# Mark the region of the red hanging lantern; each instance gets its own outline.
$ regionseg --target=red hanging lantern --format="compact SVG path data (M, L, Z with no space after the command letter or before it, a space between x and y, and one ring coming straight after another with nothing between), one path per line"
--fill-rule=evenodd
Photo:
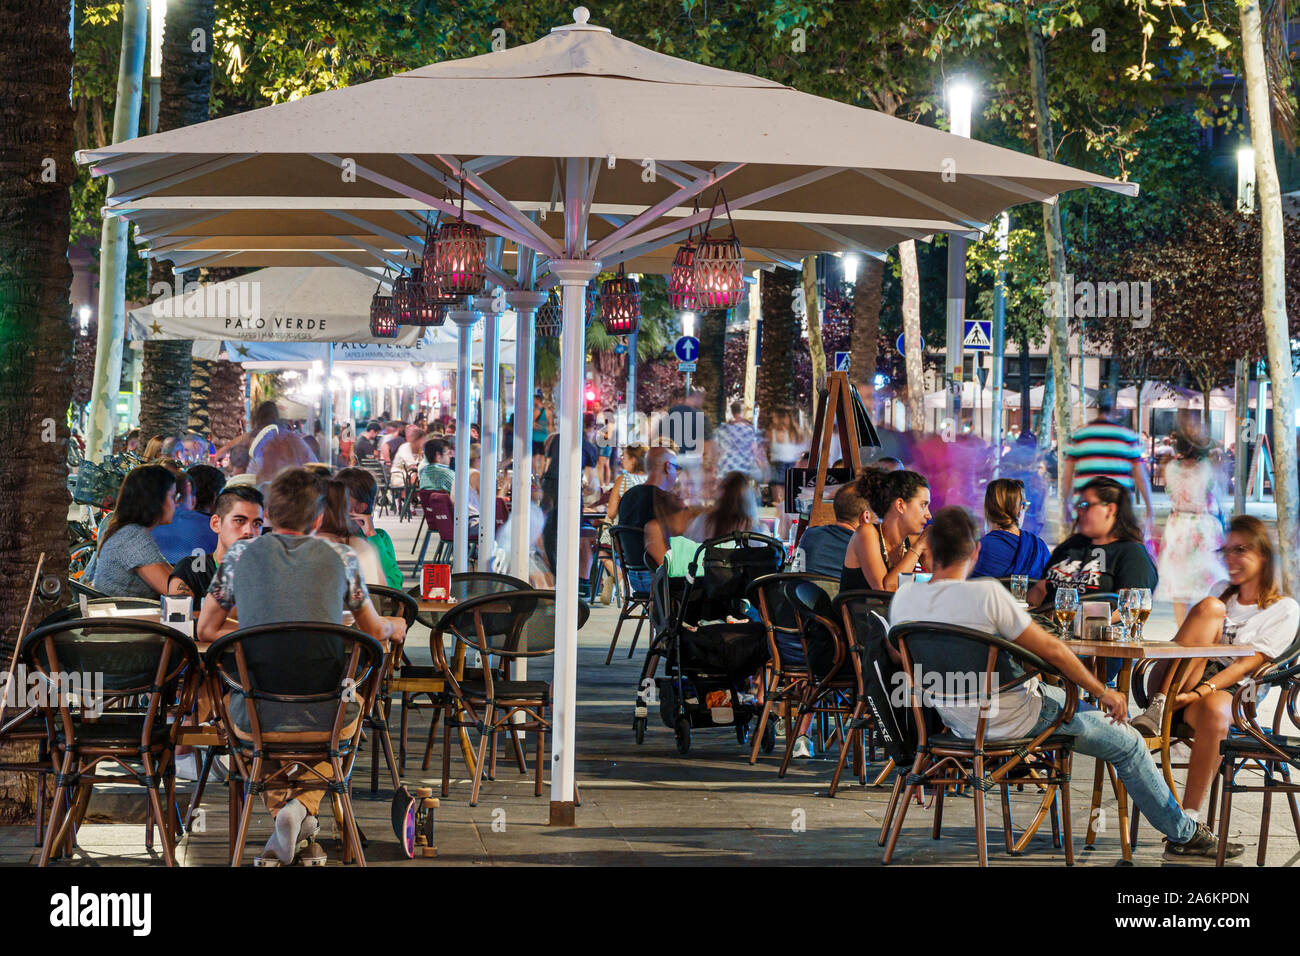
M395 338L399 333L399 325L395 315L392 295L382 295L378 288L372 297L370 308L370 331L373 338Z
M536 313L535 326L537 339L554 339L560 336L562 329L562 305L556 289L552 288L545 303L539 307Z
M435 282L426 279L422 267L413 268L410 280L411 298L411 313L407 324L426 327L443 325L446 320L448 311L455 302L455 297L445 295Z
M621 265L617 276L602 283L600 295L600 307L601 321L608 333L612 335L627 335L635 333L639 327L641 316L640 291L636 280L626 276Z
M668 286L668 300L671 308L682 311L692 311L696 309L696 301L694 289L694 263L696 248L693 240L688 238L687 242L679 247L673 261Z
M712 238L708 233L708 225L694 253L693 264L693 289L697 306L700 310L731 309L741 300L744 288L744 260L740 243L736 236L724 191L720 189L718 196L723 202L731 232L729 238ZM710 212L709 226L714 215ZM717 198L712 209L716 210Z
M412 314L411 287L411 277L403 273L394 280L392 291L392 305L394 320L400 325L409 323Z
M461 206L459 218L440 225L433 240L433 267L431 273L426 266L425 274L445 295L478 295L486 288L486 271L487 235L478 225L464 222L464 181L462 177L461 186Z

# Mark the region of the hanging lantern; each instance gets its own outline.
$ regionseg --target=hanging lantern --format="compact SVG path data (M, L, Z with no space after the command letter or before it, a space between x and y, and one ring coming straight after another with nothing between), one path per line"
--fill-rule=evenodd
M486 289L486 276L487 236L480 227L464 221L464 179L461 183L461 210L457 219L442 223L433 239L432 270L429 270L427 237L425 253L425 276L434 281L444 295L478 295Z
M377 289L372 298L370 306L370 331L373 338L395 338L399 333L399 326L394 313L393 295L384 295Z
M392 309L395 322L400 325L409 323L412 312L411 289L411 277L404 274L394 280L392 291Z
M562 305L556 289L552 288L545 303L539 307L536 313L535 326L537 339L551 339L560 337L562 326Z
M693 264L693 289L697 306L700 310L731 309L741 300L744 288L744 261L740 243L736 236L724 193L720 188L718 196L724 204L731 232L729 238L713 238L708 233L708 225L694 253ZM709 224L713 219L711 210Z
M692 311L696 309L696 299L694 289L694 264L696 248L693 240L688 238L687 242L678 249L673 261L668 286L668 301L672 309L682 311Z
M601 285L600 298L601 321L608 333L612 335L628 335L636 332L639 326L641 315L640 291L636 280L626 276L621 266L618 275L614 278L607 280Z
M447 318L448 311L456 302L456 296L446 295L436 283L427 279L422 267L413 268L410 280L411 298L411 314L407 324L425 327L434 327L443 325Z

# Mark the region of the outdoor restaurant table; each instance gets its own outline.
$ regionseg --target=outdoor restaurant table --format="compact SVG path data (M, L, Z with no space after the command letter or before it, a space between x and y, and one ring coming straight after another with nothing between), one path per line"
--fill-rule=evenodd
M465 762L471 776L476 772L476 753L469 736L467 728L462 726L457 729L460 745ZM459 602L454 600L417 598L418 611L439 614L447 612L457 606ZM451 664L458 680L463 677L464 669L465 644L458 640Z
M1116 688L1128 698L1133 664L1138 660L1147 659L1178 661L1178 665L1170 670L1160 691L1166 693L1171 686L1180 686L1185 673L1194 661L1225 657L1248 657L1258 652L1251 646L1216 644L1196 646L1183 645L1173 641L1147 641L1123 642L1072 639L1062 642L1079 657L1092 659L1094 672L1105 683L1105 660L1117 659L1123 661ZM1109 763L1097 760L1093 792L1085 845L1091 847L1095 842L1102 792L1103 774L1108 774L1117 799L1121 847L1124 861L1131 862L1131 850L1126 791ZM1172 709L1167 707L1159 736L1147 739L1150 749L1159 751L1162 773L1169 788L1177 800L1177 791L1172 773L1169 730L1172 719Z

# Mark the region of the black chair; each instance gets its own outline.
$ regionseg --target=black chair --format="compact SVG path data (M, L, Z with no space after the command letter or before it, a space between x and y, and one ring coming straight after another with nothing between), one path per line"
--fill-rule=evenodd
M865 734L868 752L865 760L861 760L860 743L857 768L860 784L866 785L865 764L875 759L874 741L880 736L890 752L889 759L872 785L880 785L897 765L906 766L913 755L896 749L901 733L898 726L899 717L905 725L911 717L906 712L895 718L890 708L883 670L888 664L888 655L884 648L888 639L888 614L893 592L859 590L839 593L834 601L847 641L854 682L854 708L847 721L846 732L842 739L837 764L828 792L829 797L835 797L851 744L856 743L858 734ZM902 777L899 776L891 802L891 808L896 802ZM892 738L881 732L886 728L893 728Z
M211 689L243 787L231 865L238 866L249 826L254 795L265 791L268 783L286 785L293 770L301 771L292 779L294 788L329 792L340 828L345 857L365 866L363 850L352 807L349 782L365 715L374 701L383 672L385 654L379 642L352 627L320 622L290 622L249 627L225 636L210 646L205 658Z
M111 598L112 596L104 592L98 590L80 580L69 579L68 583L71 590L75 595L87 597L89 599L100 599Z
M792 580L785 584L788 605L793 609L809 677L803 684L797 712L787 730L786 749L777 776L785 777L802 722L807 716L823 726L818 744L824 749L834 736L846 741L852 737L846 724L854 709L853 695L856 685L851 669L846 667L849 657L848 644L840 623L836 620L832 600L838 593L838 585L807 580ZM836 732L833 736L824 731L827 717L836 721Z
M629 659L633 655L643 626L648 619L651 596L649 588L637 590L631 583L630 572L652 574L653 570L645 561L644 550L644 530L631 526L615 525L608 530L616 564L620 578L623 603L605 663L609 666L624 620L635 619L637 624L628 654Z
M387 469L381 459L375 458L366 458L359 461L359 466L371 474L375 480L377 489L377 496L375 504L377 516L392 513L394 509L393 493L389 485Z
M970 785L974 799L977 857L980 867L987 866L985 794L996 786L1002 789L1004 837L1008 854L1019 853L1060 798L1061 821L1053 815L1054 829L1064 831L1066 865L1074 864L1070 821L1069 786L1073 738L1054 733L1075 714L1079 689L1043 660L1008 640L971 629L933 622L914 622L892 627L889 637L897 643L905 683L919 737L917 753L895 814L882 862L890 863L912 798L918 787L929 785L936 787L933 838L939 839L946 786ZM1054 674L1066 687L1066 704L1057 718L1035 736L1012 739L986 739L989 702L1038 674ZM924 709L930 706L921 690L932 683L929 675L938 676L946 699L981 708L973 740L949 732L930 734ZM1026 758L1034 757L1035 781L1046 788L1037 816L1018 841L1014 842L1009 803L1011 772L1026 769Z
M370 793L378 793L379 761L381 747L396 789L401 784L392 746L389 719L391 712L391 680L398 665L408 663L403 643L392 643L385 657L385 662L378 692L366 722L376 736L376 744L372 749ZM418 601L410 593L384 586L372 585L368 587L372 603L378 615L403 619L408 633L418 618Z
M389 680L390 690L401 694L401 717L398 752L398 768L405 773L409 717L422 696L434 706L421 769L428 770L437 727L444 704L445 683L442 672L437 665L438 655L430 651L434 663L430 665L413 665L404 656L400 668ZM531 589L530 583L508 575L486 572L467 572L451 575L449 596L459 603L487 594ZM418 612L417 621L429 629L431 642L438 639L438 616L431 612ZM421 591L418 585L405 592L418 603Z
M174 752L182 718L191 711L202 671L196 645L191 639L166 626L151 621L102 618L71 618L40 626L25 638L20 651L23 663L42 680L46 698L42 703L51 749L59 765L54 798L39 864L46 867L56 847L71 853L76 831L87 809L94 783L130 781L144 787L148 800L147 834L156 820L162 832L162 851L165 864L173 867L177 833L171 808L175 805ZM117 766L128 774L108 776L96 772L104 761ZM103 686L84 687L84 680L92 675ZM158 793L165 792L167 813Z
M446 680L447 696L443 746L442 795L448 794L452 729L474 727L480 735L469 806L476 806L487 763L489 741L493 742L492 762L495 763L495 736L503 731L511 734L521 772L526 772L518 731L536 732L535 796L542 795L545 735L550 728L551 686L545 681L507 679L490 661L508 662L552 655L555 649L555 596L553 591L527 590L488 594L465 601L443 615L431 646ZM443 652L442 636L450 636L481 655L483 667L461 676Z
M838 584L838 580L828 575L784 572L761 576L750 585L749 600L756 606L767 633L770 659L764 672L763 689L764 704L751 741L750 764L756 763L760 746L770 753L774 746L774 735L767 734L773 707L782 706L789 729L792 716L791 703L797 705L802 696L804 684L811 678L800 637L799 622L786 590L786 584L796 581L810 581L829 587Z
M1300 782L1291 778L1291 767L1300 770L1300 665L1293 663L1289 666L1270 665L1258 672L1251 683L1238 687L1233 698L1234 731L1219 745L1222 758L1219 778L1222 788L1222 802L1218 835L1219 845L1216 865L1222 868L1225 858L1233 794L1247 792L1261 793L1263 797L1256 865L1265 866L1272 796L1285 793L1296 835L1300 841L1300 807L1297 802ZM1271 727L1266 730L1258 722L1256 704L1260 688L1278 688L1282 692ZM1238 777L1244 770L1262 773L1262 781L1254 785L1238 782ZM1284 713L1297 734L1282 734ZM1293 662L1300 647L1290 656Z

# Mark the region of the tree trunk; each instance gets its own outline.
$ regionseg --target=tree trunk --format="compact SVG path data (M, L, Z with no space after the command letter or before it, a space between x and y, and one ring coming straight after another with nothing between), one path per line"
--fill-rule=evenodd
M1266 67L1259 4L1253 0L1239 7L1246 88L1262 228L1263 317L1273 398L1274 498L1276 505L1282 574L1282 591L1293 595L1300 586L1300 555L1297 551L1298 514L1297 453L1293 395L1293 368L1286 300L1285 248L1283 211L1270 122L1269 80Z
M697 330L700 347L693 384L704 390L704 411L711 424L716 425L726 421L727 392L724 381L726 326L728 310L710 310L699 313Z
M189 406L187 429L205 437L210 431L211 376L216 362L212 360L192 358L190 383Z
M906 376L908 385L907 394L909 429L918 434L925 430L924 405L925 392L921 327L919 277L915 240L907 240L899 245L902 285L902 319L904 339Z
M817 256L804 257L801 279L805 305L805 319L808 331L808 340L811 359L811 376L812 380L810 418L814 417L819 394L825 386L827 375L827 365L821 329L821 316L822 312L818 289L816 270Z
M5 174L0 177L0 382L0 485L10 490L0 495L0 654L7 666L18 633L38 555L46 553L46 572L63 579L68 565L66 462L69 438L66 422L72 387L71 267L67 258L71 203L69 188L76 176L73 160L73 112L67 95L73 56L68 41L70 6L65 0L2 0L0 8L0 114L0 156L4 157ZM33 776L0 774L0 823L26 817L33 805ZM36 757L29 744L0 743L0 760L24 761Z
M1050 161L1054 159L1054 144L1048 103L1044 37L1034 16L1026 16L1027 41L1033 90L1033 102L1039 157ZM1056 387L1053 404L1057 429L1058 448L1063 449L1071 434L1068 353L1069 331L1066 311L1063 307L1049 324L1049 348L1052 379ZM1065 267L1061 217L1059 203L1043 204L1044 231L1050 281L1057 284L1055 288L1064 288ZM1067 491L1063 486L1064 473L1062 469L1058 474L1058 493L1063 499ZM1040 429L1040 444L1051 431ZM1047 397L1045 393L1043 412L1047 412Z
M779 407L794 410L796 391L794 377L795 343L798 337L798 325L794 314L792 297L799 277L795 271L779 268L762 274L760 286L762 299L763 328L760 363L757 384L760 413L759 429L765 432L769 428L772 412Z
M1051 447L1053 416L1048 410L1054 407L1055 401L1057 380L1055 367L1049 362L1046 370L1042 403L1037 430L1037 440L1040 448L1047 449ZM1060 446L1064 445L1063 439Z
M884 261L873 257L867 257L859 269L854 288L853 319L850 341L850 380L857 386L867 408L873 408L874 381L878 363L880 316L882 306Z
M241 364L220 360L215 363L210 381L209 420L210 432L209 439L219 446L237 437L246 430L246 415L244 391L245 371Z
M761 316L761 297L757 280L748 290L746 302L748 326L746 345L746 357L743 396L744 411L746 418L752 420L756 402L758 333ZM756 270L755 279L760 274Z
M86 457L97 461L110 454L118 425L116 409L121 379L122 353L125 330L125 282L127 247L127 223L124 218L107 216L103 219L100 254L99 319L95 372L89 424L86 435ZM141 91L147 36L147 13L145 0L128 0L122 7L122 40L113 128L113 143L133 138L138 134ZM110 177L106 193L112 196L114 185Z
M214 20L214 0L171 0L168 4L162 51L163 56L158 126L160 132L204 122L210 117L211 51ZM143 352L141 407L141 434L174 434L190 426L192 342L187 341L147 342ZM146 388L149 394L146 414Z

